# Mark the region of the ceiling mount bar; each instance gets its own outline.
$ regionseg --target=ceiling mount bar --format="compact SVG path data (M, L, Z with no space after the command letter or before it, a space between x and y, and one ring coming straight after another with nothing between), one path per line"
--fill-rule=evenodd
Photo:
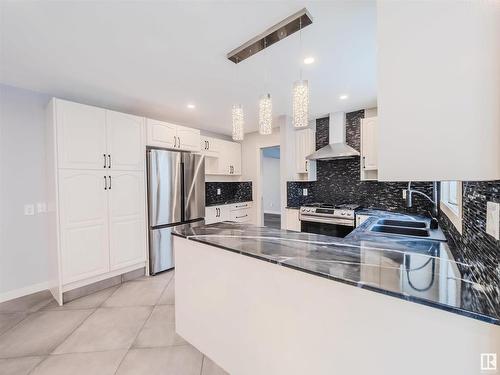
M313 23L312 17L306 8L303 9L293 14L242 45L227 54L227 58L236 64L250 57L275 43L296 32Z

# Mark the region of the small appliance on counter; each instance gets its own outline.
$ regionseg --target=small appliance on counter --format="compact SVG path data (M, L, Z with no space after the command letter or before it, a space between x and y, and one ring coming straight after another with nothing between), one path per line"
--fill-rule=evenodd
M356 204L346 204L336 205L321 203L312 203L300 207L299 213L299 217L301 224L301 232L312 233L344 238L355 229L355 211L361 207Z
M148 149L147 154L149 226L149 252L150 274L154 275L159 272L173 268L175 263L174 261L172 231L177 227L199 225L204 223L205 209L205 175L204 156L185 152L156 149Z

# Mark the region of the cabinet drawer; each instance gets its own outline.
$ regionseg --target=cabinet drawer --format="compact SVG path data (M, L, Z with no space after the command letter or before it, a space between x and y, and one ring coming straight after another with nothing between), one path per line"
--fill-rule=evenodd
M239 210L234 210L230 212L230 221L241 223L248 222L250 219L250 213L249 209L237 209Z
M231 211L235 211L240 210L247 209L252 207L252 202L242 202L244 203L240 203L232 204L230 208Z

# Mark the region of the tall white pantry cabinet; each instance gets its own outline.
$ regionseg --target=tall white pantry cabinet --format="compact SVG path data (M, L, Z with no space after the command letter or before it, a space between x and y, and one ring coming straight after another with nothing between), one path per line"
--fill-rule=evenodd
M57 301L62 305L64 292L146 266L147 239L145 176L145 118L53 98L47 108L48 122L47 127L50 231L51 243L51 291Z

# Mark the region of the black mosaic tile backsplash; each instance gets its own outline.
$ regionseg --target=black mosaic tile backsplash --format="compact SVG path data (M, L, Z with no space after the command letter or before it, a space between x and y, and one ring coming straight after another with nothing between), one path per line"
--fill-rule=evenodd
M493 309L493 311L500 311L500 242L486 233L486 205L487 201L500 202L500 181L463 182L462 201L463 206L462 229L461 235L445 214L440 216L440 224L447 237L449 246L453 253L456 260L471 265L471 267L462 267L461 271L464 278L481 284L491 299L491 304L485 307L483 302L480 307ZM471 304L482 302L476 301L466 301Z
M252 181L246 182L206 182L205 191L205 202L206 206L244 202L252 200ZM221 195L217 195L217 189L221 188Z
M463 229L461 235L446 216L441 213L440 224L447 237L449 246L456 260L471 266L460 269L464 278L481 284L491 300L486 307L482 301L462 301L471 304L482 304L482 309L492 309L498 311L500 307L500 242L486 233L486 201L500 202L500 181L473 182L463 182ZM402 198L402 190L407 187L407 183L399 182L360 181L360 158L317 162L317 182L287 182L287 205L295 207L307 203L315 202L338 203L357 203L369 208L377 208L402 212L407 211ZM357 111L346 114L346 142L359 151L360 145L360 121L364 115L364 111ZM316 121L316 149L328 144L328 117ZM412 213L424 213L431 208L430 203L416 195ZM413 183L412 186L430 195L432 191L432 183ZM302 188L308 188L308 197L302 197ZM472 284L464 283L462 288L470 288Z
M368 208L378 208L393 211L407 211L413 213L427 213L433 206L427 201L418 196L415 197L414 206L411 210L406 208L402 197L402 190L406 189L407 183L399 182L360 181L360 157L327 161L317 161L317 182L287 182L287 205L293 207L312 202L341 203L356 203ZM364 116L364 110L346 113L346 142L355 149L360 150L360 126L361 120ZM316 150L329 143L328 135L329 131L329 118L317 119L316 126ZM432 196L432 183L415 183L411 186L418 189ZM308 188L308 197L302 196L302 188Z

